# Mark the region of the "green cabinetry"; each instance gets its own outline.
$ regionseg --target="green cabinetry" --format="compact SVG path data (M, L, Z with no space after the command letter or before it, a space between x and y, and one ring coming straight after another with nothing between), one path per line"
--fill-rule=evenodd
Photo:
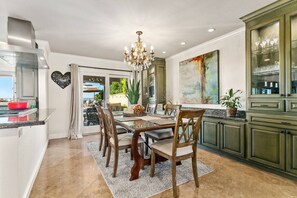
M247 135L248 139L247 140L247 159L271 166L276 168L283 169L285 168L285 134L283 130L276 128L269 127L265 126L260 126L249 124L248 126Z
M244 157L244 129L245 123L240 121L232 121L221 119L204 117L202 123L202 127L201 144L206 146L226 152L237 156Z
M242 19L246 24L246 35L247 79L247 110L252 111L264 111L287 112L297 112L296 104L297 98L297 10L297 0L282 0L274 3L246 16L242 17Z
M256 162L273 169L292 175L297 175L297 139L296 135L297 129L297 0L281 0L273 3L241 18L246 23L246 64L247 84L246 88L247 98L247 140L247 160Z

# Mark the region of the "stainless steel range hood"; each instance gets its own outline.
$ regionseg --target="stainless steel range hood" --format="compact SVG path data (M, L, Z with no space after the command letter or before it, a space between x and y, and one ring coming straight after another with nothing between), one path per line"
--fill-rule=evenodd
M36 48L35 37L35 32L31 22L10 17L8 17L7 28L7 43L0 42L0 57L3 61L0 62L5 62L7 66L12 67L23 67L32 68L47 69L49 68L45 58L43 50Z

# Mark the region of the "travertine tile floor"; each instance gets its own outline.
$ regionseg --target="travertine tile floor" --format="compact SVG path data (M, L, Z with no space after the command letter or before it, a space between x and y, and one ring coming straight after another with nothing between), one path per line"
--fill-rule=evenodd
M70 141L66 139L55 140L51 140L43 160L41 168L37 177L30 196L32 198L73 198L77 197L96 198L106 198L113 197L101 174L94 159L88 151L86 147L86 142L97 140L99 135L92 135L79 140L74 140ZM249 197L253 198L258 197L276 198L297 197L297 182L258 169L204 150L198 148L198 158L203 162L213 167L215 171L200 178L200 187L196 189L193 181L187 183L179 186L179 193L180 197L194 198L195 197L218 197L222 198L227 197ZM158 198L172 197L172 191L168 190L153 197Z

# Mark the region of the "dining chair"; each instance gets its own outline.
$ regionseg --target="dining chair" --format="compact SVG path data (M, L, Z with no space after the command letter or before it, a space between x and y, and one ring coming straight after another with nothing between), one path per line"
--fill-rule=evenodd
M172 161L172 176L173 194L176 198L178 195L176 183L176 162L187 159L192 158L192 166L193 176L195 181L195 185L198 189L199 185L197 167L197 143L199 131L201 125L202 119L205 109L201 109L197 110L180 110L178 114L177 119L175 126L174 139L163 140L152 144L151 147L151 161L150 176L153 177L155 170L155 162L156 154L165 158ZM178 130L181 128L181 131Z
M161 129L157 130L147 131L144 133L145 137L146 145L149 145L149 139L152 139L152 142L158 141L166 139L170 139L173 138L173 133L172 129L168 128L170 129ZM174 116L175 117L178 111L181 109L182 105L175 104L177 105L170 104L166 104L165 107L164 115ZM148 147L146 147L145 150L146 156L148 153Z
M148 114L155 114L156 112L157 104L149 104L149 102L146 106L145 112Z
M114 118L112 112L110 108L107 109L103 109L103 110L105 117L104 121L105 119L106 128L108 136L108 150L106 163L106 167L110 166L109 165L111 153L112 148L114 151L114 158L113 173L112 177L116 177L118 164L119 150L123 150L126 149L131 148L132 139L134 134L128 133L117 135L116 130ZM144 151L143 150L144 146L144 142L140 136L138 140L138 146L139 144L141 150L141 154L144 155Z
M121 103L107 103L107 107L109 108L113 111L121 111L122 109ZM122 126L116 125L117 130L123 133L129 132L126 130L128 129L123 128Z
M98 105L97 108L99 123L100 127L99 132L100 138L99 147L99 151L101 151L103 145L103 149L102 156L105 157L107 146L108 148L108 136L106 132L107 131L105 123L105 116L101 105ZM122 134L127 133L127 130L123 131L124 130L117 130L117 134Z

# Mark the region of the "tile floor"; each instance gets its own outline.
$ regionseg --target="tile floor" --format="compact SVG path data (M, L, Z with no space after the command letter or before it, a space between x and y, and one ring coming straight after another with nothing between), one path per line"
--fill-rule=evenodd
M30 198L72 198L76 197L97 198L106 198L113 197L101 174L94 159L88 151L86 147L86 142L98 140L98 135L91 135L82 139L70 141L66 139L52 140L50 141L39 172L33 187ZM203 162L215 168L214 172L200 178L200 187L196 189L193 181L187 183L179 186L179 191L180 197L194 198L195 197L218 197L222 198L227 197L249 197L253 198L260 197L278 198L297 197L297 182L244 164L198 148L198 158ZM158 198L172 197L172 191L168 190L153 197Z

